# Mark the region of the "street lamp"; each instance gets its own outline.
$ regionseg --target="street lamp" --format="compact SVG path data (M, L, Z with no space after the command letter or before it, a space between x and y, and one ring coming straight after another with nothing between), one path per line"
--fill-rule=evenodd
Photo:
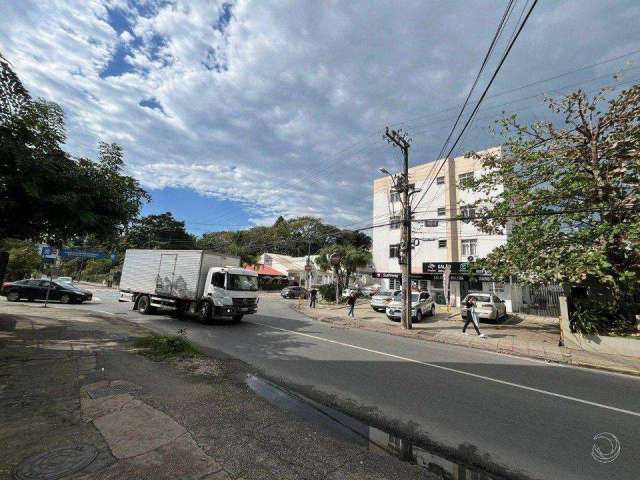
M385 168L384 167L380 167L379 170L382 173L387 175L392 176L390 172Z

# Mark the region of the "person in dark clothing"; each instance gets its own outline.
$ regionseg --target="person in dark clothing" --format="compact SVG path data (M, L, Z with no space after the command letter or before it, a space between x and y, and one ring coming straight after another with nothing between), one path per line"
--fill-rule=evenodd
M356 298L357 296L356 292L352 292L349 296L347 300L348 310L348 316L352 318L355 318L354 310L356 302Z
M467 309L467 315L465 323L462 330L463 334L467 335L466 330L469 324L469 323L473 323L472 324L478 335L478 336L483 338L486 336L480 332L479 327L479 318L476 309L477 299L471 295L466 301L465 305Z
M310 308L316 308L317 292L318 291L314 288L312 288L309 293L309 304Z

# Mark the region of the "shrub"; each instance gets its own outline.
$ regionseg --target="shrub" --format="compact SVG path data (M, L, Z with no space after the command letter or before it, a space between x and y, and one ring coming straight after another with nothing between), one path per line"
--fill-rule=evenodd
M332 284L321 285L318 289L321 296L323 300L330 302L335 302L336 298L336 294L335 290L336 288L335 283L330 283Z
M146 353L154 357L160 358L175 357L190 357L199 356L200 352L189 342L185 339L183 335L173 336L163 336L153 335L136 339L135 344L136 348L144 349Z

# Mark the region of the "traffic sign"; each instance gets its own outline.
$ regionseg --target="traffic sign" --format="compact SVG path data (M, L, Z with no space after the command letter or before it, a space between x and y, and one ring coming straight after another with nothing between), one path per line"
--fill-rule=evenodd
M341 255L338 253L334 253L330 256L329 260L331 264L331 265L335 266L339 265L339 264L341 260Z
M76 257L92 259L104 259L111 258L110 254L105 252L74 249L61 249L59 255L62 257Z

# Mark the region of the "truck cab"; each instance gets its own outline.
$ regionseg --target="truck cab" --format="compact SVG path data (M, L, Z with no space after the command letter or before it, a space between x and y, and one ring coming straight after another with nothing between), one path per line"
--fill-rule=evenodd
M211 267L207 274L204 295L211 303L212 309L209 314L215 317L230 317L237 320L245 314L251 314L257 312L258 300L258 277L256 272L242 268L230 266L226 267Z

